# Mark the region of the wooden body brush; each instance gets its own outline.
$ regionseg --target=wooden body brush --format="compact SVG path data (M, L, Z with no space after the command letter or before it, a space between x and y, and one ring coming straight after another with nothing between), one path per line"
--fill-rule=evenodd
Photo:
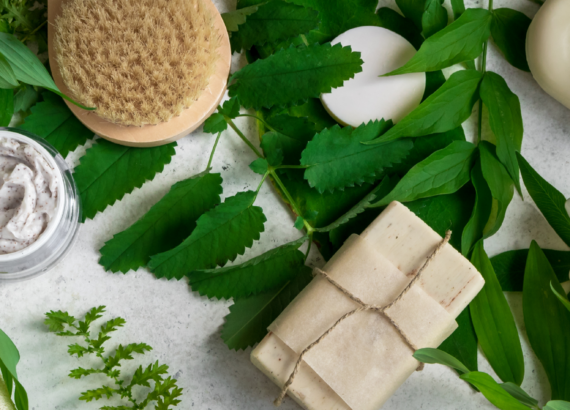
M62 91L89 106L97 107L96 111L86 111L68 103L70 109L94 133L113 142L127 146L148 147L161 145L177 140L199 127L215 110L225 92L231 63L229 38L220 14L210 0L48 0L48 39L50 63L55 82Z

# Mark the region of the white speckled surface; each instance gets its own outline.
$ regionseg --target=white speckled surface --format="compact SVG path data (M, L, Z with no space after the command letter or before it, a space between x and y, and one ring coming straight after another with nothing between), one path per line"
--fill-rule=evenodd
M148 363L157 359L171 366L171 371L184 389L184 397L179 409L220 410L270 410L278 389L249 363L249 352L229 351L218 336L229 303L209 301L190 292L185 282L157 280L145 270L125 275L107 273L97 264L99 248L115 233L128 227L140 217L176 182L204 170L214 137L197 131L178 142L177 154L162 174L83 226L77 244L67 259L51 272L31 281L0 286L0 327L13 338L22 355L19 374L30 395L31 409L40 410L96 409L105 403L78 404L79 393L105 381L96 376L80 381L69 379L66 374L75 366L89 367L90 359L71 359L66 352L69 341L48 333L42 323L45 311L62 309L81 315L91 306L106 305L110 315L125 317L127 326L118 332L112 343L146 342L155 348L138 363ZM542 91L530 75L508 65L492 45L490 49L489 68L504 76L513 90L521 99L525 124L524 154L536 170L566 195L570 196L569 160L570 156L570 112ZM431 409L446 410L493 409L480 394L476 394L449 369L433 365L423 372L414 374L385 406L385 410ZM541 246L556 249L568 249L546 222L525 192L524 202L516 195L501 231L485 243L490 256L511 249L527 247L531 239L536 239ZM214 172L221 172L224 179L224 197L258 185L259 177L247 169L255 156L228 130L219 146L214 163ZM269 185L264 185L258 200L268 218L262 241L246 253L246 259L301 235L292 227L293 219ZM523 340L527 369L523 388L544 403L549 393L544 372L530 351L527 340ZM532 17L538 6L526 0L497 0L495 7L515 7ZM520 294L509 294L519 328L523 327ZM238 123L255 142L254 123L243 119ZM235 7L235 0L215 0L219 10L226 11ZM288 399L281 409L290 410L299 408ZM479 364L483 371L491 371L482 356ZM467 1L470 7L480 6L479 1Z

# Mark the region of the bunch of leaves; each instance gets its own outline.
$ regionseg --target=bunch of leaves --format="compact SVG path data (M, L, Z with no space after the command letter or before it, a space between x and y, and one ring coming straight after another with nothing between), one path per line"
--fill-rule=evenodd
M16 367L20 359L20 355L18 350L10 338L0 328L0 405L5 400L12 400L17 410L28 410L29 406L27 393L18 378ZM1 384L5 385L7 397L2 394L4 389Z
M66 312L58 311L46 313L45 323L51 332L64 337L80 337L84 338L84 344L75 343L68 346L68 353L79 358L89 355L95 355L100 361L100 366L89 368L78 368L71 370L69 377L78 379L94 374L101 374L108 377L113 386L105 385L99 388L83 392L79 399L88 402L105 398L110 399L115 396L127 402L119 406L103 406L104 410L146 409L150 405L154 404L156 410L167 410L178 405L181 401L182 391L171 376L165 377L168 372L168 365L160 365L158 361L145 367L139 366L131 377L129 381L121 376L121 362L127 360L134 360L134 354L145 354L153 349L145 343L136 343L125 345L119 345L112 354L106 355L104 344L111 339L111 334L126 324L125 320L119 317L109 320L102 325L98 334L92 332L91 327L94 322L102 317L105 312L105 306L100 306L90 310L82 321L77 319ZM137 400L133 390L137 386L147 389L146 398Z

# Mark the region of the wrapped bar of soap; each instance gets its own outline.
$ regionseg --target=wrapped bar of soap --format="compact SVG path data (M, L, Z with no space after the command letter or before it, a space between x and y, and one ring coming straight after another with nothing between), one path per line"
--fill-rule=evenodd
M292 383L287 390L289 395L306 410L377 410L418 367L419 363L414 359L412 346L419 348L439 346L457 327L455 319L484 286L484 280L471 263L447 243L441 247L442 238L401 203L394 202L360 235L352 235L326 265L323 269L327 277L319 275L311 282L269 327L270 333L252 352L251 361L280 387L284 386L293 371L301 353L334 326L330 333L304 355ZM349 294L366 304L380 307L391 305L384 314L373 309L360 311L339 322L339 318L361 306ZM407 288L426 261L440 246L440 251L431 260L411 287Z

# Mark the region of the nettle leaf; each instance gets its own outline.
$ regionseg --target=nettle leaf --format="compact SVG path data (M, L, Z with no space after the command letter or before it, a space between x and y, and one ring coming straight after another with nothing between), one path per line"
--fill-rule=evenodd
M186 274L194 270L214 268L218 265L222 266L229 261L233 261L238 255L242 255L246 249L252 246L254 240L259 240L261 231L263 233L266 219L261 208L252 205L256 198L256 191L245 191L228 198L220 205L204 214L198 219L196 227L190 236L174 249L152 256L148 265L151 271L159 278L163 277L180 279Z
M422 16L422 36L427 39L447 26L448 22L448 14L446 9L443 5L444 0L425 0L425 10Z
M322 45L314 45L304 48L290 48L279 52L269 57L247 65L233 75L231 79L234 83L229 87L229 94L232 98L236 95L243 107L259 109L263 107L296 103L308 98L317 98L322 93L328 93L334 88L340 87L347 80L353 78L355 74L362 71L360 53L352 52L351 47L343 47L339 44L333 45L326 44Z
M528 257L528 249L508 251L491 258L492 263L498 279L501 284L503 291L514 291L521 292L523 289L523 284L526 261ZM543 249L544 253L560 282L568 281L570 268L570 251L562 251Z
M302 267L299 273L295 278L276 290L266 292L244 299L238 299L230 308L230 313L226 317L226 322L223 328L221 336L225 343L230 349L241 350L245 349L258 343L264 338L267 333L267 328L289 304L305 287L312 279L311 269L307 267Z
M92 219L97 213L105 210L107 206L113 205L117 200L121 200L125 195L140 187L148 180L152 180L156 174L162 172L165 165L170 163L172 157L175 153L176 143L150 148L135 148L118 145L103 139L98 139L96 144L91 147L81 159L74 172L74 178L78 188L82 202L83 220Z
M421 34L421 31L410 19L403 16L396 11L388 7L382 7L378 9L377 13L379 20L379 26L387 29L399 34L407 40L417 49L419 49L424 40Z
M271 166L277 166L282 164L291 165L299 165L302 151L304 150L308 142L312 139L316 132L315 124L310 121L307 117L298 118L287 114L279 114L266 118L266 122L276 131L271 131L264 134L261 138L261 147L266 156L266 158Z
M507 209L514 195L514 184L506 169L500 162L495 154L495 147L490 143L486 141L482 141L479 145L479 149L483 176L487 183L494 199L490 218L484 230L484 237L487 238L495 234L501 226L505 217Z
M492 15L488 10L477 8L469 8L455 21L445 28L428 38L422 45L416 54L403 66L385 75L387 76L418 72L437 71L462 62L472 61L482 53L485 41L489 38L491 29Z
M12 89L18 87L19 83L11 66L7 59L0 53L0 89Z
M296 276L304 265L305 257L298 249L308 238L304 237L273 249L257 257L251 259L241 264L217 269L193 271L187 274L192 290L198 291L200 295L220 299L240 299L279 287Z
M58 150L61 155L65 157L71 152L83 145L90 139L94 137L94 133L84 126L71 111L64 102L62 98L51 92L43 92L43 101L32 107L30 116L26 117L25 122L18 128L28 131L45 139Z
M369 143L372 144L389 141L403 137L418 137L436 133L443 133L457 128L470 117L474 105L478 99L478 90L482 75L478 70L464 70L453 73L443 85L409 114L381 137Z
M434 364L439 364L447 366L452 368L456 370L461 374L469 373L470 371L467 367L456 358L446 352L437 349L431 348L424 348L416 351L413 356L415 359L423 363Z
M288 38L304 34L317 27L319 21L318 12L310 8L293 4L280 0L271 0L267 2L260 4L257 11L249 15L245 21L238 27L238 31L233 33L231 37L232 49L234 52L238 52L243 48L248 50L254 45L261 46L267 43L272 43L282 41Z
M213 113L204 123L203 128L203 132L208 133L216 134L222 132L226 130L228 125L223 115L219 113Z
M502 410L528 410L528 408L522 404L504 389L488 374L479 372L472 372L459 376L464 380L476 387L493 405Z
M524 14L518 11L508 8L500 8L492 10L493 18L491 28L491 34L494 41L509 63L523 71L530 71L527 60L525 47L527 32L532 20Z
M463 362L469 370L474 371L478 370L478 341L472 321L469 308L468 306L457 318L458 327L451 336L440 345L439 349L450 354Z
M484 229L490 217L492 208L492 196L488 185L483 176L480 161L477 161L471 172L471 180L476 192L476 200L471 217L462 234L461 251L464 257L468 258L474 245L483 237Z
M478 339L484 353L493 369L502 381L515 383L520 386L524 378L524 360L520 341L514 318L489 259L483 247L483 242L479 241L475 246L471 261L484 278L485 284L482 290L469 305L473 323Z
M511 91L503 77L493 72L487 72L482 80L480 90L480 95L483 102L487 107L489 111L490 125L497 140L497 146L496 151L497 155L509 173L520 195L522 196L520 184L519 167L516 155L521 149L524 130L520 102L518 97Z
M543 366L548 377L552 391L552 400L570 400L570 356L567 349L570 344L570 312L565 308L551 291L551 283L557 292L563 294L564 292L547 258L535 241L532 241L530 249L525 272L523 294L523 308L524 320L530 344Z
M391 121L381 120L363 124L355 129L349 126L341 128L337 125L318 134L309 142L301 157L301 164L308 167L305 172L305 178L311 187L317 188L320 193L330 190L340 189L357 184L372 183L381 177L385 169L402 161L413 147L413 143L409 140L400 140L385 144L371 145L365 145L361 143L370 141L382 134L391 126Z
M249 6L234 11L220 14L226 26L226 29L231 32L235 32L239 30L239 25L245 24L247 16L248 16L254 13L258 10L258 6Z
M218 174L202 173L173 185L168 193L158 202L138 221L126 230L117 234L101 248L101 258L98 262L107 270L126 273L131 269L135 270L149 263L150 254L164 252L178 246L193 230L196 226L196 221L201 215L220 203L220 195L222 191L222 177Z
M419 30L422 28L422 17L425 10L426 0L396 0L396 4L406 18L411 20Z
M385 206L394 201L406 202L437 195L454 193L469 181L473 154L476 147L471 143L464 141L455 141L445 148L436 152L412 168L401 180L391 193L373 206Z
M14 113L14 92L10 89L0 89L0 127L6 127L10 124L12 117Z
M551 284L551 289L554 294L567 310L570 312L570 302L566 296L565 295L558 292L552 283Z

